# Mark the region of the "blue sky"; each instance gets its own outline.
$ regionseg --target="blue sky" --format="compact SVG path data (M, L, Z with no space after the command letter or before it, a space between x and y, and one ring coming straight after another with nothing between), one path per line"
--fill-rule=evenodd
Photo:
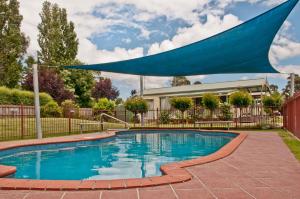
M133 0L50 0L67 9L70 19L75 22L80 44L78 58L88 64L99 63L121 60L153 54L179 47L202 39L232 27L242 22L252 18L268 10L284 1L282 0L190 0L172 0L167 1L157 0L149 0L145 1ZM300 73L300 4L298 4L277 37L271 50L270 57L272 64L282 72L291 72ZM42 2L38 0L29 1L21 0L21 12L24 17L23 30L31 39L29 54L39 49L36 42L37 34L36 26L39 22L39 15ZM188 77L192 82L198 80L209 83L223 81L267 77L270 82L278 85L282 89L286 83L286 75L277 75L241 74L239 75L217 75ZM120 89L121 96L125 98L129 96L130 90L138 88L138 77L134 76L108 73L102 73L103 76L112 78L114 85ZM168 86L171 78L145 77L145 88Z

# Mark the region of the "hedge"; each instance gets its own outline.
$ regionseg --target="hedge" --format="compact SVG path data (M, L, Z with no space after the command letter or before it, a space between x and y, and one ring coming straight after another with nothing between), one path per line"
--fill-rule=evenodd
M25 91L17 89L11 89L4 87L0 87L0 105L21 105L21 104L30 106L33 105L34 105L34 93L29 91ZM40 93L40 102L41 106L45 105L50 102L55 100L48 94L46 93Z

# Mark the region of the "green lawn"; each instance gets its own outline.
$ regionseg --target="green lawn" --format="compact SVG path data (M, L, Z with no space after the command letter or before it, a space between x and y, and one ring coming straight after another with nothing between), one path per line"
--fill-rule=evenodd
M72 119L69 126L69 118L42 118L42 129L44 137L49 137L65 135L72 134L81 133L80 127L79 123L90 123L95 121L86 120L82 119ZM20 118L2 118L0 121L0 141L5 140L22 139L22 129L21 125L22 123ZM23 122L23 138L32 138L36 137L35 126L35 118L26 118ZM89 132L98 132L101 130L101 126L98 124L93 124L91 125L84 125L83 131L84 133ZM115 128L124 128L124 125L120 124L112 123L104 123L104 129Z
M300 162L300 140L296 138L288 132L284 130L278 130L278 133L289 148L291 151Z

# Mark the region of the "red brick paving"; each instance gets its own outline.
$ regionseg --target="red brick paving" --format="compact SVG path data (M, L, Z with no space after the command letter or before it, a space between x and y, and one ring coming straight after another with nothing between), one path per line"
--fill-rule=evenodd
M116 198L127 199L145 199L149 198L154 199L179 199L202 199L211 198L246 199L250 198L265 199L296 199L300 198L300 165L280 138L276 133L265 133L259 132L257 133L249 133L247 138L234 153L227 157L216 161L201 165L192 166L186 169L193 175L192 180L183 183L153 187L144 188L126 189L111 191L104 190L94 191L78 191L74 192L66 191L55 192L49 191L21 191L0 190L0 199L23 199L38 198L45 199L49 198L58 199L66 199L70 198L75 199L83 198L112 199Z

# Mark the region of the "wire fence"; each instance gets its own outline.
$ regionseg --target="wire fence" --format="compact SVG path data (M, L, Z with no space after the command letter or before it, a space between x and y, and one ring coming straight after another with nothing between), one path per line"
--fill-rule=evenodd
M271 128L281 128L283 125L283 118L280 111L273 111L272 107L267 108L257 105L247 108L232 108L226 113L221 109L217 109L212 113L202 107L194 107L184 112L172 109L166 110L150 110L143 115L143 119L144 123L142 124L142 114L136 115L124 109L124 107L118 107L113 111L109 112L105 111L99 111L95 112L91 109L80 109L78 115L70 114L66 117L57 118L45 117L41 118L41 124L44 137L49 137L82 133L97 132L109 129L123 128L126 126L106 117L101 124L99 115L103 112L107 113L123 121L130 123L130 127L141 128L191 128L214 129L227 129ZM36 138L35 121L35 112L33 106L0 106L0 141L22 139Z
M288 130L293 133L293 134L299 138L300 138L300 92L298 92L298 93L288 100L286 102L283 106L283 124L284 128Z

